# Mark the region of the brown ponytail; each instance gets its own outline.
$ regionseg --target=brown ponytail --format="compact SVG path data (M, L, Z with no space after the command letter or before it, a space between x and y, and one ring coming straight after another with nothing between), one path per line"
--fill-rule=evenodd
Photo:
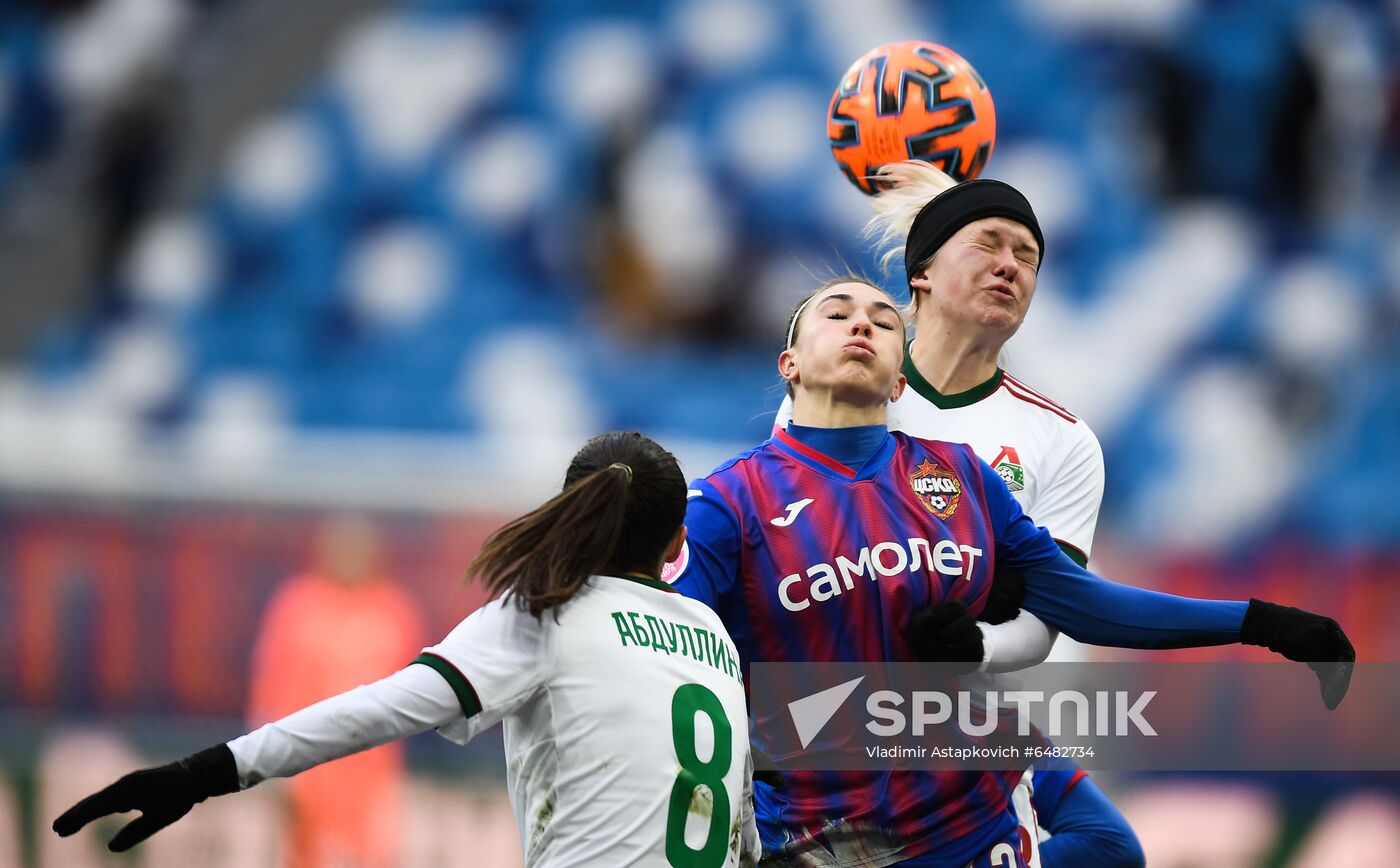
M654 575L667 546L684 520L686 482L674 457L653 441L635 432L612 432L592 438L572 459L561 493L533 511L509 523L491 535L469 568L468 577L480 577L492 592L513 594L517 604L537 617L574 596L591 575L626 573Z

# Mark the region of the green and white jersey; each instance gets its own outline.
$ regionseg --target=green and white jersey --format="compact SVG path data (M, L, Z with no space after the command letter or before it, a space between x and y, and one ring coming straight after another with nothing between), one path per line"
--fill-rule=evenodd
M986 382L965 392L943 396L919 373L906 352L903 372L910 385L889 409L889 428L922 438L965 443L1000 474L1025 513L1039 525L1046 527L1066 552L1083 566L1089 558L1104 489L1104 464L1099 441L1083 420L1000 369ZM791 417L791 399L787 399L778 413L777 425L784 428Z
M966 443L999 474L1027 515L1050 532L1072 558L1085 565L1090 555L1103 494L1105 474L1101 445L1088 425L1069 411L1000 369L986 382L961 394L941 395L916 369L907 354L903 371L910 385L890 408L890 427L915 436Z
M461 744L497 722L503 722L509 790L528 866L732 866L756 862L760 848L753 817L746 703L737 651L715 612L654 579L595 576L568 603L539 619L502 600L478 610L417 660L439 671L457 693L462 715L437 730Z

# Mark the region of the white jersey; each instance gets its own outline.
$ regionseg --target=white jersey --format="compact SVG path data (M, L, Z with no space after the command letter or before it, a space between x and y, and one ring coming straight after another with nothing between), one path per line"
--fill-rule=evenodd
M460 743L503 720L508 784L528 866L638 866L751 864L759 853L753 816L746 705L738 654L714 611L654 579L595 577L557 613L538 619L508 603L494 602L463 621L446 639L420 656L449 678L463 705L463 715L438 732Z
M889 428L922 438L964 443L1001 475L1025 513L1083 562L1088 561L1104 488L1104 464L1099 442L1084 420L999 369L989 381L967 392L949 396L938 393L916 369L907 355L903 372L910 385L889 409ZM787 399L778 414L777 427L784 427L791 418L791 399Z
M915 436L966 443L999 473L1026 514L1049 531L1058 543L1078 552L1084 562L1089 558L1103 494L1105 474L1102 452L1096 436L1083 420L1000 369L989 381L960 395L944 396L935 391L907 359L904 372L910 385L890 408L890 427Z
M747 713L738 655L717 614L658 580L594 576L571 600L537 619L508 601L494 601L466 618L444 639L400 672L315 704L229 742L243 788L271 777L285 777L339 757L434 728L460 744L500 721L504 724L508 786L527 866L731 866L756 864L760 848L753 812Z

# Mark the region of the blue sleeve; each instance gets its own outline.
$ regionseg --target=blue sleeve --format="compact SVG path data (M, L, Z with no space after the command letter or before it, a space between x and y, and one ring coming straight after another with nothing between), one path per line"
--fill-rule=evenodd
M712 485L703 479L691 483L685 521L687 532L687 561L672 583L676 590L719 611L723 600L735 586L738 569L741 537L737 518Z
M1002 479L986 462L978 458L983 480L982 486L995 542L995 557L998 565L1022 568L1051 560L1061 550L1059 545L1045 528L1037 526L1022 510Z
M1089 777L1081 777L1043 812L1040 800L1040 773L1035 775L1036 791L1032 801L1041 824L1052 836L1039 844L1042 868L1138 868L1145 865L1145 856L1138 840L1126 820Z
M1082 568L1057 548L1052 561L1021 568L1027 590L1021 607L1079 642L1113 647L1166 649L1238 643L1247 603L1243 601L1200 600L1151 591L1107 581Z
M1077 564L1062 551L1047 530L1037 526L1026 516L999 478L984 462L982 466L987 504L996 541L996 562L1019 569L1027 585L1022 607L1077 641L1098 645L1129 648L1176 648L1237 643L1248 602L1204 600L1176 596L1105 581Z
M1072 759L1058 757L1047 757L1035 760L1033 771L1033 790L1032 801L1039 822L1042 827L1049 829L1061 799L1074 787L1078 780L1088 775Z

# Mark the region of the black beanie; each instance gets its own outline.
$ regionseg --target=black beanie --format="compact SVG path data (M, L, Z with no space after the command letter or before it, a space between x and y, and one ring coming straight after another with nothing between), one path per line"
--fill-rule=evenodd
M990 179L979 179L956 184L936 196L921 209L914 219L906 240L905 253L906 276L911 280L918 270L952 235L971 222L990 217L1003 217L1023 224L1032 232L1039 246L1042 260L1044 256L1044 238L1030 203L1018 190L1003 182Z

